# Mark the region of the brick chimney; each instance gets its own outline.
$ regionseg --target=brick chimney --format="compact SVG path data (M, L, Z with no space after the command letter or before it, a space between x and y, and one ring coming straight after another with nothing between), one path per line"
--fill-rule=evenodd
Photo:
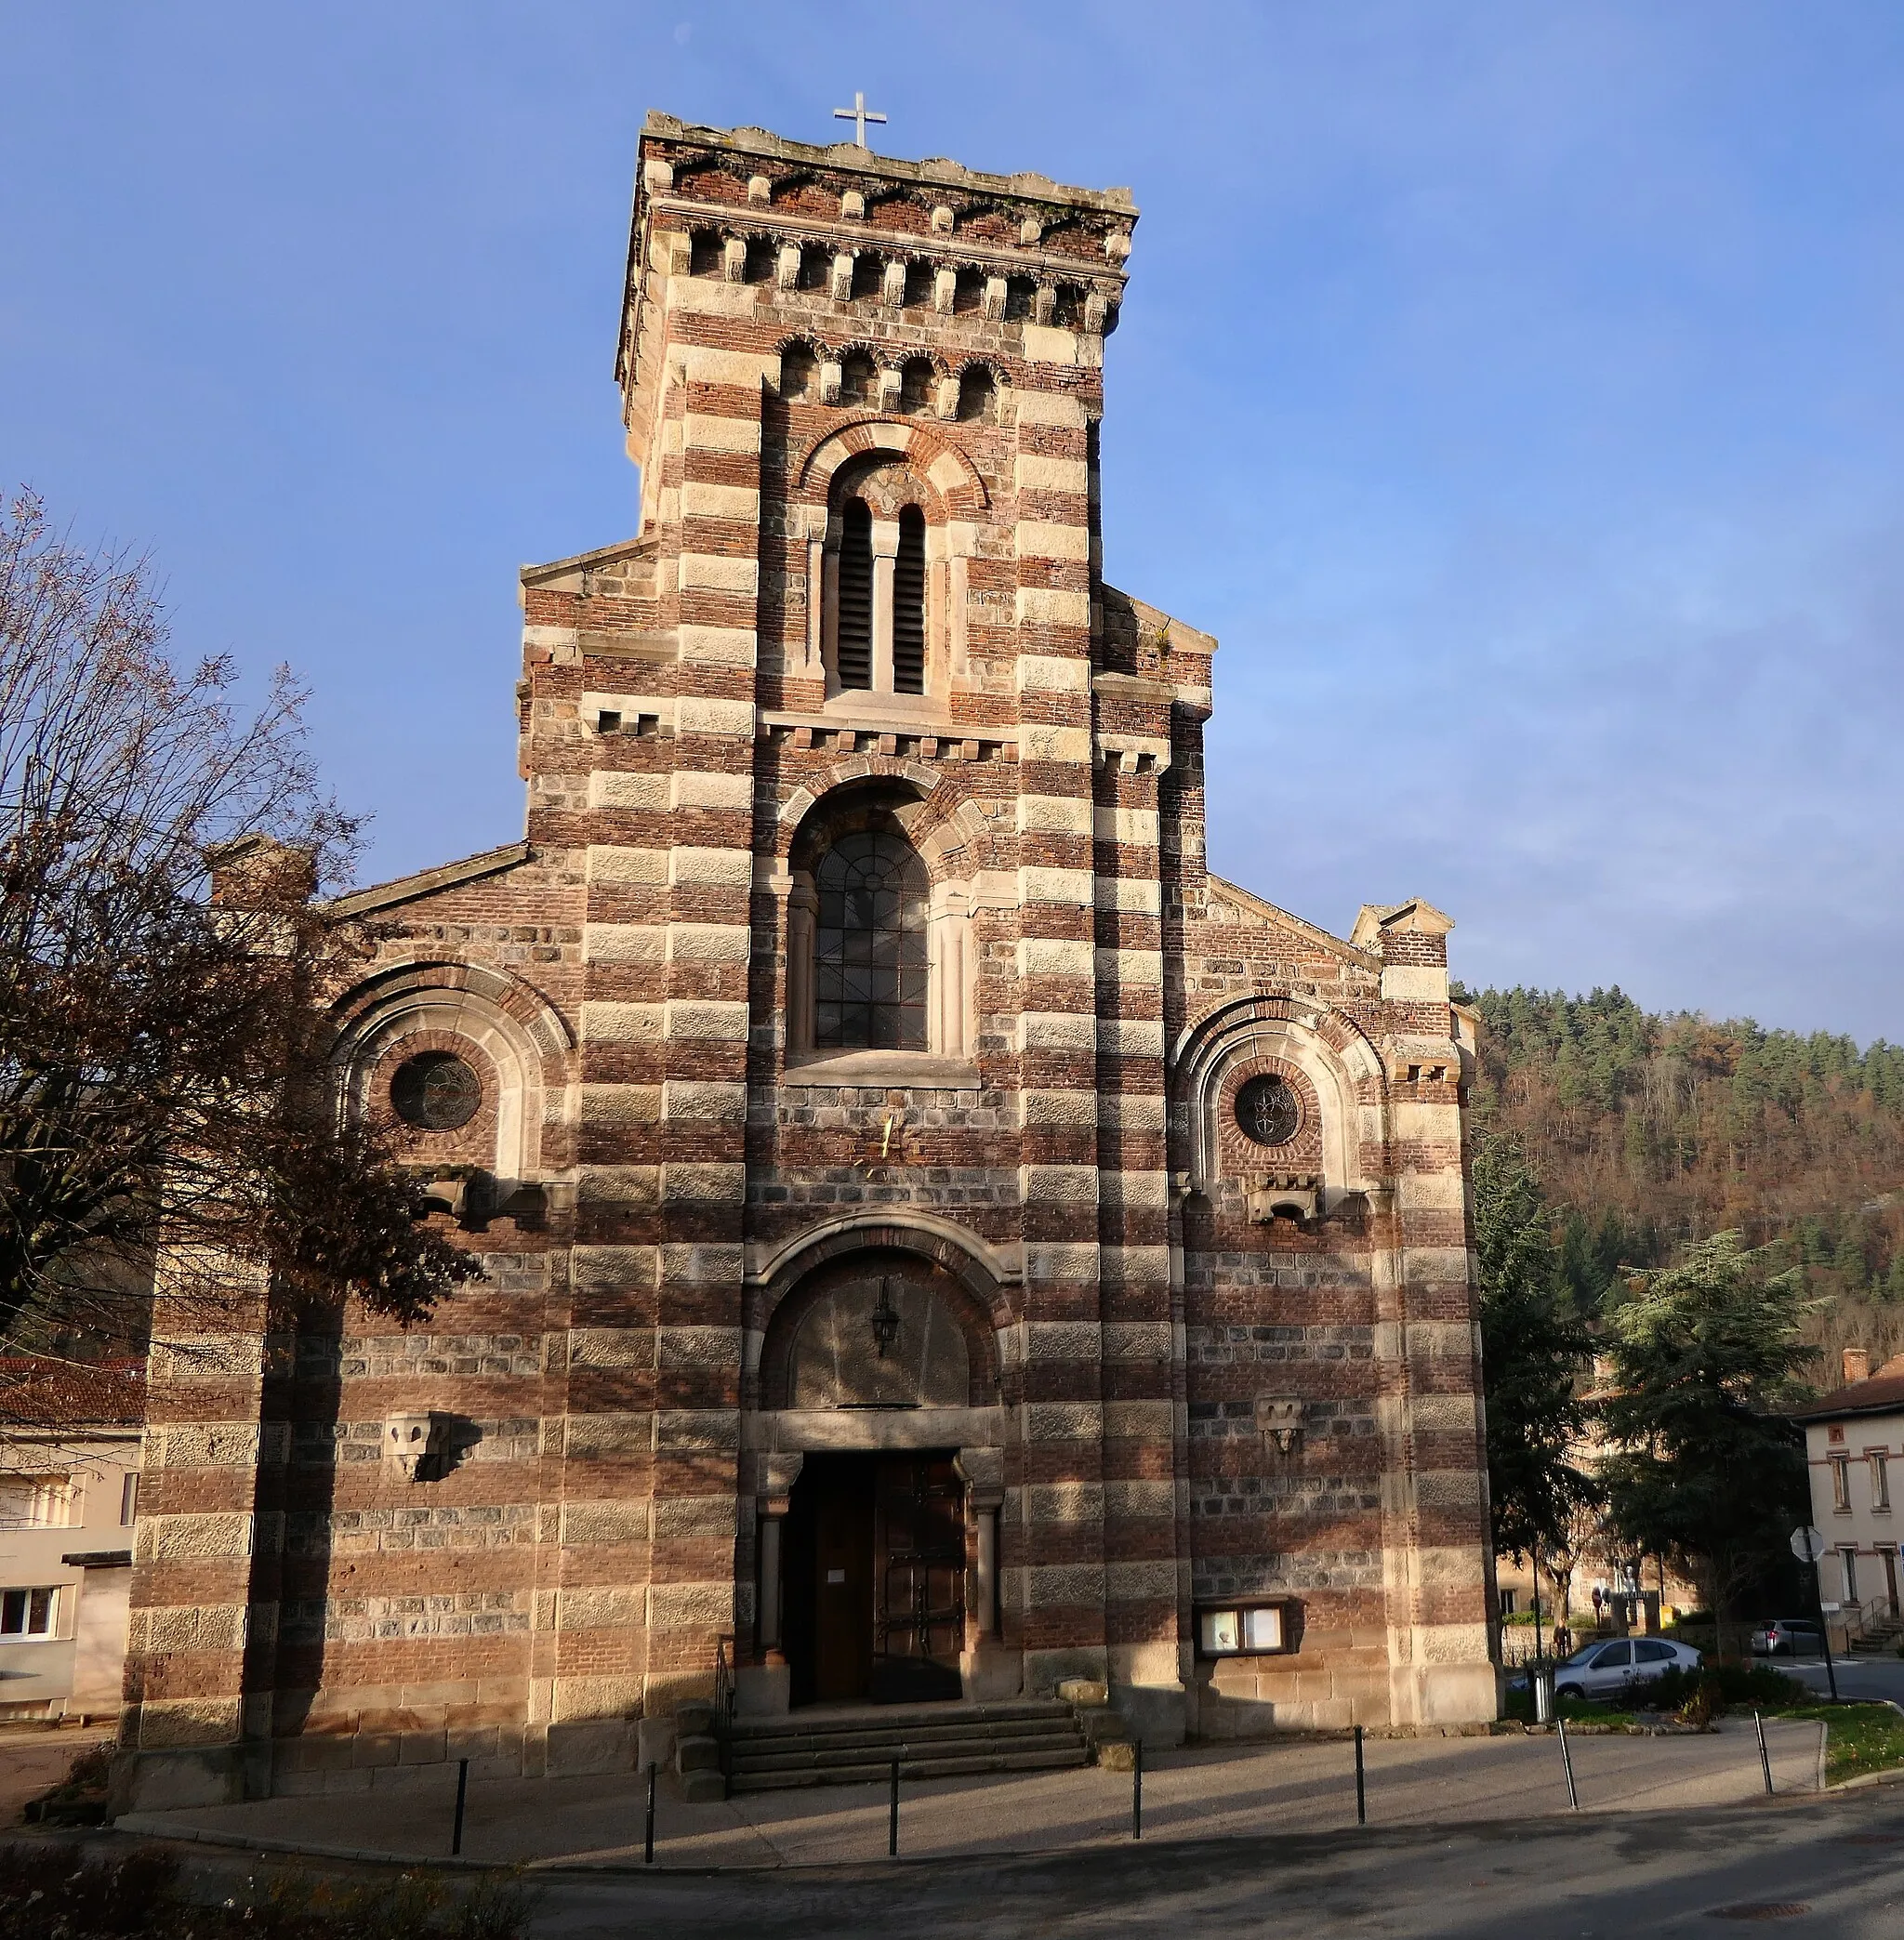
M1867 1349L1847 1347L1842 1351L1843 1381L1845 1386L1867 1380L1870 1377L1870 1356Z

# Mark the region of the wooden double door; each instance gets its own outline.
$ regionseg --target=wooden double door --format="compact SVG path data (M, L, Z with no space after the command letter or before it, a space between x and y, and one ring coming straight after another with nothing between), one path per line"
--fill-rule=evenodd
M850 1456L809 1455L792 1495L783 1543L785 1632L794 1703L846 1701L903 1702L957 1698L962 1694L959 1661L965 1643L966 1537L962 1485L950 1454L906 1453Z

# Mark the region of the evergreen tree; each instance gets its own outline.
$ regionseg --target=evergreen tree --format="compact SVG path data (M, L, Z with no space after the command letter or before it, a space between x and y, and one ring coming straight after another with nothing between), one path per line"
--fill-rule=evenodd
M1616 1392L1602 1405L1606 1432L1616 1451L1603 1466L1613 1528L1638 1552L1665 1555L1699 1584L1721 1628L1722 1645L1740 1591L1780 1559L1791 1528L1810 1519L1802 1434L1784 1413L1799 1399L1798 1373L1814 1353L1801 1340L1805 1317L1818 1302L1806 1300L1803 1267L1772 1273L1764 1249L1750 1249L1737 1232L1725 1232L1685 1247L1676 1265L1635 1275L1633 1297L1606 1314Z
M1586 1424L1588 1408L1575 1390L1591 1353L1592 1341L1570 1300L1554 1239L1553 1213L1516 1142L1495 1137L1482 1141L1474 1159L1473 1175L1489 1485L1496 1551L1519 1558L1562 1540L1579 1508L1595 1495L1595 1483L1568 1458Z

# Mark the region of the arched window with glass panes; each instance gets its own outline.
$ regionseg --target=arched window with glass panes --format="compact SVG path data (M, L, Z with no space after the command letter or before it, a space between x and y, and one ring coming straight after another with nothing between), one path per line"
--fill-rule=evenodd
M816 903L813 940L813 1041L815 1049L924 1049L928 1043L928 1012L930 885L922 862L903 838L874 828L844 835L823 855L813 875Z

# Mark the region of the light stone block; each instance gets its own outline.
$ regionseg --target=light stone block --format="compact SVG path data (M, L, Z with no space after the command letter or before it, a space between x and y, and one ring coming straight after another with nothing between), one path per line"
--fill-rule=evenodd
M668 851L619 846L589 845L586 851L585 867L587 880L591 883L630 883L659 886L668 880Z
M705 809L734 812L750 811L753 800L753 781L749 774L734 774L685 770L676 772L670 778L669 805L676 809Z
M647 1543L650 1530L650 1506L647 1500L598 1499L567 1501L561 1506L561 1544L568 1548L625 1547Z
M654 1287L659 1262L657 1248L652 1246L609 1246L578 1244L570 1250L570 1277L576 1289L593 1293L639 1291Z
M701 518L750 525L759 523L760 495L758 489L688 479L681 485L682 520Z
M1035 1525L1091 1525L1102 1522L1104 1506L1104 1491L1101 1485L1082 1481L1043 1485L1031 1485L1025 1489L1025 1523Z
M752 629L684 623L677 630L680 660L685 665L749 669L755 665L757 653L756 636Z
M734 1124L745 1121L747 1101L747 1087L744 1081L720 1081L671 1079L665 1084L662 1094L662 1112L668 1120Z
M1025 520L1020 521L1016 529L1017 550L1020 557L1078 562L1088 561L1090 554L1090 532L1084 525Z
M1107 1322L1103 1325L1103 1354L1106 1362L1162 1366L1172 1358L1172 1328L1168 1319L1146 1322Z
M1108 1208L1134 1211L1166 1212L1169 1205L1169 1176L1163 1171L1107 1170L1102 1174L1100 1194L1102 1203Z
M1083 400L1068 393L1041 390L1025 385L1017 390L1017 420L1022 425L1053 426L1083 431L1088 426L1089 416Z
M151 1557L158 1561L181 1561L246 1557L252 1553L253 1517L241 1513L196 1513L156 1516L151 1519L152 1543Z
M654 1417L654 1445L659 1451L733 1450L740 1446L739 1417L737 1408L663 1410Z
M579 1168L576 1181L577 1201L588 1205L609 1205L654 1209L661 1203L661 1168L657 1166L594 1166Z
M566 1459L580 1460L648 1454L654 1442L654 1418L648 1411L572 1414L565 1419L562 1451Z
M734 1601L732 1584L725 1581L715 1580L652 1586L648 1592L650 1627L654 1629L685 1628L733 1630Z
M1169 1400L1145 1400L1142 1401L1112 1401L1104 1405L1104 1432L1108 1438L1131 1440L1156 1445L1170 1445L1173 1439L1173 1406Z
M713 736L740 736L751 743L755 718L753 704L747 700L699 695L682 695L677 704L679 710L678 732L684 734Z
M662 1040L666 1021L665 1008L662 1004L588 999L580 1006L580 1035L585 1043L656 1044Z
M1091 733L1089 728L1025 723L1019 732L1021 760L1053 764L1073 763L1081 765L1089 762L1091 755Z
M1097 1323L1027 1321L1023 1327L1025 1358L1027 1363L1077 1363L1087 1366L1095 1363L1100 1356L1101 1330Z
M657 1330L659 1364L664 1368L709 1366L739 1368L741 1361L741 1328L725 1326L663 1326Z
M1096 1404L1083 1403L1036 1402L1025 1405L1024 1412L1025 1440L1048 1442L1095 1442L1103 1437L1105 1408Z
M1015 613L1018 623L1085 628L1091 625L1091 605L1089 592L1079 589L1019 587L1015 595ZM1021 660L1020 691L1035 688L1038 683L1024 679ZM1088 667L1079 663L1086 672L1088 682Z
M596 1586L559 1590L556 1628L562 1631L636 1628L644 1622L646 1612L646 1593L640 1588Z
M1156 879L1145 878L1114 878L1099 877L1095 883L1095 904L1097 908L1126 913L1157 916L1161 910L1161 887Z
M1384 1001L1406 1003L1446 1003L1448 999L1449 985L1448 971L1444 967L1429 965L1384 964L1381 973L1381 995Z
M589 772L587 797L590 809L654 812L665 811L668 804L668 776L617 772L600 769Z
M668 880L674 884L725 887L745 889L751 885L753 865L750 852L745 848L707 848L683 845L668 852L669 864Z
M1017 690L1021 693L1089 693L1091 682L1091 666L1084 656L1020 653L1015 666ZM1054 624L1076 625L1089 623L1089 597L1087 593L1058 589L1020 588L1018 594L1018 618L1042 620ZM1079 601L1085 618L1078 620Z
M584 1084L580 1089L580 1123L592 1127L632 1127L658 1124L662 1114L661 1088L654 1086L617 1084Z
M575 1328L567 1334L568 1358L571 1367L653 1367L655 1364L654 1329L643 1327L623 1328Z
M629 1719L638 1715L642 1700L641 1680L633 1676L558 1676L550 1682L550 1722L570 1723L597 1719Z
M1061 1282L1096 1284L1101 1253L1096 1242L1044 1242L1025 1246L1025 1277L1032 1284Z
M729 453L750 454L759 452L761 447L760 423L757 417L727 416L691 412L683 417L683 435L685 447Z
M1039 1012L1025 1012L1019 1018L1019 1045L1022 1051L1042 1050L1088 1055L1096 1049L1096 1022L1091 1014Z
M1025 795L1017 799L1018 825L1021 833L1059 834L1089 838L1092 832L1092 806L1088 798Z
M1019 1168L1019 1182L1023 1204L1044 1204L1091 1205L1097 1202L1100 1173L1094 1165L1025 1165Z
M1089 979L1094 974L1095 946L1089 941L1078 940L1025 938L1018 944L1020 975L1060 975Z
M743 1000L722 1001L705 999L670 999L666 1006L666 1029L669 1040L745 1043L747 1035L749 1008Z
M722 925L678 922L668 925L668 954L669 961L722 964L744 964L748 960L752 932L746 925Z
M1098 839L1135 848L1157 848L1158 841L1159 816L1156 811L1117 807L1097 806L1094 811L1093 822L1094 834Z
M1104 1572L1100 1565L1086 1564L1033 1566L1022 1572L1026 1608L1038 1609L1099 1605L1104 1599Z
M1128 1019L1099 1019L1096 1024L1096 1043L1099 1049L1108 1055L1161 1059L1164 1049L1164 1030L1161 1022Z
M1018 489L1071 494L1081 496L1088 493L1088 470L1085 461L1021 452L1014 459L1014 483Z
M745 1163L705 1163L669 1164L665 1167L665 1195L668 1203L696 1202L738 1205L745 1200L747 1170Z
M1082 1090L1029 1089L1019 1093L1021 1125L1026 1129L1046 1129L1060 1127L1090 1128L1098 1123L1100 1102L1093 1093Z
M1079 869L1030 866L1018 871L1020 897L1024 903L1085 909L1092 907L1093 873L1087 869Z

